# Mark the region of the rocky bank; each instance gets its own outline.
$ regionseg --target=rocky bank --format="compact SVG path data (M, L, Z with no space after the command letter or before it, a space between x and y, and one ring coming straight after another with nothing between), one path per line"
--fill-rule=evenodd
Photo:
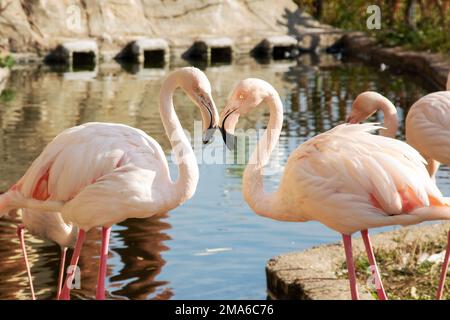
M345 256L342 242L319 246L301 252L284 254L271 259L266 266L267 285L268 295L273 299L331 300L351 299L348 280L339 276L337 271L345 264ZM447 223L428 225L404 227L393 231L377 234L370 237L375 251L380 250L387 252L399 250L399 241L403 245L419 242L434 241L441 239L445 241L450 225L447 221ZM365 253L364 245L361 238L357 238L355 233L353 244L354 257ZM373 300L373 296L369 292L368 284L359 282L358 287L361 299ZM381 279L386 282L390 279ZM382 271L384 266L379 266Z
M45 55L59 44L70 39L93 39L97 41L102 58L114 57L127 43L141 37L166 39L173 51L183 51L190 47L195 39L209 37L228 37L233 40L237 51L249 51L264 38L271 35L291 35L297 37L305 47L328 47L340 37L340 31L329 26L322 25L305 13L301 13L296 4L290 0L273 1L269 0L185 0L181 1L143 0L40 0L32 1L10 0L0 0L0 47L15 53L27 53L28 57Z

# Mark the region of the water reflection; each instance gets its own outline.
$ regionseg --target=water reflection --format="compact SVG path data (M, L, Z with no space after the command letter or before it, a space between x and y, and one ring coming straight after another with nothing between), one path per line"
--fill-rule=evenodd
M264 219L253 214L243 200L240 189L243 166L200 165L201 178L194 198L165 217L127 221L113 228L107 283L108 298L118 299L221 298L226 299L265 298L265 281L264 268L266 261L274 255L336 240L340 237L318 223L288 224ZM46 144L63 129L90 121L119 122L143 129L158 141L169 154L170 146L159 117L157 101L160 85L169 68L147 68L137 65L120 66L116 63L101 64L90 71L56 70L48 67L20 68L13 71L7 87L15 93L14 98L0 101L0 177L0 190L5 190L19 178ZM399 128L399 137L403 138L403 119L410 105L420 97L436 88L429 87L418 79L388 70L384 71L352 61L339 62L332 56L301 55L297 61L279 61L261 64L249 57L234 59L232 64L202 65L211 82L217 106L222 108L231 89L238 80L248 77L259 77L273 84L280 94L284 103L285 117L278 155L281 165L299 143L342 122L350 111L351 101L363 90L376 90L391 99L398 108L402 123ZM0 299L24 299L29 297L26 274L15 233L16 219L1 219L0 226ZM52 299L55 293L59 259L59 247L27 235L26 239L38 297ZM85 299L94 297L97 278L100 232L96 230L89 233L80 262L82 273L82 290L74 290L74 296ZM182 93L176 92L174 100L180 120L187 130L193 131L193 121L200 118L200 113ZM238 123L240 128L264 127L268 119L268 112L261 108ZM449 193L448 171L445 166L438 173L438 182L444 193ZM278 186L282 167L276 173L266 178L268 190ZM371 120L382 121L382 115L377 115ZM188 63L181 61L175 66L182 66Z
M172 239L163 231L171 228L170 224L161 220L165 216L146 219L130 219L123 223L123 227L115 233L118 239L121 243L115 251L120 257L123 266L118 273L110 278L110 287L111 295L118 297L126 297L132 299L147 299L149 295L157 299L167 299L172 298L173 294L170 288L158 289L162 286L164 287L170 283L166 280L157 280L156 278L161 272L162 268L165 264L165 260L162 258L161 253L169 249L163 242Z

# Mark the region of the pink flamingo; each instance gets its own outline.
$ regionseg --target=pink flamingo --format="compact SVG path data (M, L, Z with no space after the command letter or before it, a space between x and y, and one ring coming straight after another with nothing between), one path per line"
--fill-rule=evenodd
M410 109L406 118L406 139L409 144L422 154L427 162L427 169L433 180L441 162L450 166L450 74L447 86L447 91L442 91L429 94L419 99ZM363 122L374 113L381 109L384 114L384 126L386 129L381 131L381 134L391 138L395 138L397 130L398 119L395 106L385 97L378 93L368 91L360 94L355 100L353 104L352 109L347 121L350 123L356 123ZM436 298L441 300L443 292L449 260L450 250L450 230L449 232L446 253L443 264Z
M96 298L105 299L105 281L110 230L112 225L130 218L144 218L164 213L175 208L193 196L199 177L198 167L194 153L175 112L172 97L175 90L180 87L200 109L202 115L204 131L203 142L209 142L216 127L218 117L218 113L212 97L210 84L205 74L198 69L187 67L172 72L164 81L160 93L160 114L165 129L175 153L179 174L176 181L171 180L166 158L160 145L143 131L125 125L108 123L89 123L65 130L49 143L24 176L14 187L0 197L0 212L5 213L14 208L25 208L41 212L59 212L65 221L79 227L78 236L71 261L72 271L68 272L60 297L62 299L70 299L70 289L86 232L95 227L102 227L102 244ZM31 198L26 191L33 190Z
M371 228L392 225L407 225L429 220L450 219L450 212L440 192L427 173L423 159L418 152L405 143L397 140L370 134L370 131L382 128L372 124L342 124L303 143L289 156L278 190L271 193L265 191L263 181L263 167L267 162L279 138L283 122L283 106L277 91L267 82L257 79L246 79L237 84L220 116L219 125L224 139L228 146L233 146L235 138L233 133L240 115L247 114L264 101L268 105L270 116L267 128L250 158L243 175L243 183L242 187L244 199L258 215L282 221L303 221L316 220L342 234L346 256L352 299L358 299L355 270L352 255L351 234L361 231L374 276L379 299L386 299L367 230Z

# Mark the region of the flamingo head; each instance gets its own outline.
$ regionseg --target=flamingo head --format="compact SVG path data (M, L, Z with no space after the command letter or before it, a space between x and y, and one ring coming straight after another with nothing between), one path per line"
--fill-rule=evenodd
M346 120L347 123L354 124L359 123L364 121L374 114L378 110L378 106L384 97L376 92L367 91L358 95L354 101L352 105L352 109L349 115Z
M254 78L247 78L249 79L242 80L235 86L228 98L227 103L220 115L219 126L224 142L230 150L233 150L236 144L237 139L234 132L239 119L240 115L244 115L252 111L266 99L269 95L273 94L275 90L270 84L262 80Z
M210 82L204 73L197 68L191 67L186 67L175 71L176 75L177 85L181 87L195 104L198 106L201 112L203 125L203 143L206 144L210 142L217 128L219 115L216 106L212 97Z

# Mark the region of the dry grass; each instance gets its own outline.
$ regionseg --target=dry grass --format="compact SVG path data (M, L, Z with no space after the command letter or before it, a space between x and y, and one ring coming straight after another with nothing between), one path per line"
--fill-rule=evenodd
M441 237L442 240L430 241L429 242L417 240L407 244L403 244L401 239L394 239L398 244L395 249L389 251L381 249L375 250L375 254L385 289L389 299L412 299L416 300L427 299L435 299L437 289L441 270L442 262L421 261L425 255L431 255L440 253L446 250L446 237ZM371 275L368 260L366 254L360 254L355 257L355 264L358 280L362 283L366 283ZM448 272L444 295L443 299L450 299L450 272ZM346 277L346 265L345 262L337 273L342 277ZM374 298L377 292L373 291Z

